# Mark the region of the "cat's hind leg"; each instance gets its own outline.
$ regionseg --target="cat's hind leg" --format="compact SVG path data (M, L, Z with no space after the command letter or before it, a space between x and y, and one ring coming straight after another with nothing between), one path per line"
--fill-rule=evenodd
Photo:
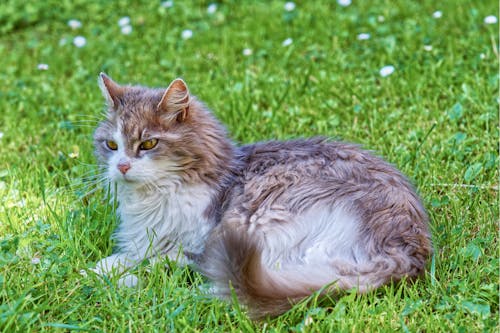
M252 316L277 315L287 310L295 303L307 297L312 293L321 289L330 293L356 288L360 292L365 292L402 277L408 269L401 266L401 249L394 249L394 254L368 255L361 230L359 218L343 207L317 206L295 216L285 209L274 209L260 210L258 214L248 218L238 213L227 215L225 220L216 230L208 241L205 253L200 265L202 273L214 281L216 291L223 297L230 298L232 288L241 302L247 305Z

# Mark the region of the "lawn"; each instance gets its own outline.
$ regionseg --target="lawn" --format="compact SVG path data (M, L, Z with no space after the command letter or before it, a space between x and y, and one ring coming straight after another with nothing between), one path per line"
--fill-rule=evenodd
M499 255L498 146L499 74L498 3L494 1L382 1L297 1L294 5L280 1L223 1L216 3L201 1L31 1L3 0L0 7L0 331L202 332L209 331L265 332L408 331L478 332L499 330ZM164 87L175 77L183 77L193 93L203 100L226 125L237 143L320 135L359 143L395 164L414 182L428 209L435 250L426 276L415 283L394 284L362 296L350 292L336 299L319 299L315 296L280 317L259 322L250 321L241 307L205 297L202 290L205 280L195 272L166 262L138 266L139 288L117 288L115 279L102 281L86 270L113 251L110 236L117 223L112 204L106 200L106 190L89 181L96 172L91 133L103 114L104 102L96 82L102 70L120 82Z

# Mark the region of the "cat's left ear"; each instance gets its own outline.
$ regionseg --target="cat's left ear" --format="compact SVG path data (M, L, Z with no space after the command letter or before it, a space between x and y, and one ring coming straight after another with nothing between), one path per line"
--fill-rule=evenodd
M159 111L166 114L171 115L176 117L178 121L182 122L186 120L189 114L190 96L188 88L186 84L182 79L178 78L171 82L169 86L166 90L162 98L157 107Z

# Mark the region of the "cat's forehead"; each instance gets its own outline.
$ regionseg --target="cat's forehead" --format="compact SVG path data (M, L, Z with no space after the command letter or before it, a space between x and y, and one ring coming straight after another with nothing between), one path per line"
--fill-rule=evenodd
M144 110L141 112L134 113L130 112L121 114L116 120L116 129L122 134L127 137L132 138L140 138L147 134L147 133L157 131L161 129L161 125L160 118L156 115L154 111L148 110Z
M164 90L160 89L150 89L138 86L134 86L132 87L127 87L121 97L121 103L119 104L117 109L118 113L122 113L126 114L130 113L134 113L142 111L156 111L157 106L161 100Z
M138 87L130 87L123 95L120 103L115 111L111 115L111 120L114 124L123 134L133 136L140 136L145 131L149 129L154 129L160 127L161 123L161 118L158 113L157 106L161 99L163 91L150 89L145 89Z

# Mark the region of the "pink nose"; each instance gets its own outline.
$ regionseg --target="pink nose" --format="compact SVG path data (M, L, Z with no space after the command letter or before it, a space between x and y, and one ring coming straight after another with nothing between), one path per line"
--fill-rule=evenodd
M122 162L117 165L117 166L120 172L124 175L128 172L127 171L131 168L131 166L129 162Z

